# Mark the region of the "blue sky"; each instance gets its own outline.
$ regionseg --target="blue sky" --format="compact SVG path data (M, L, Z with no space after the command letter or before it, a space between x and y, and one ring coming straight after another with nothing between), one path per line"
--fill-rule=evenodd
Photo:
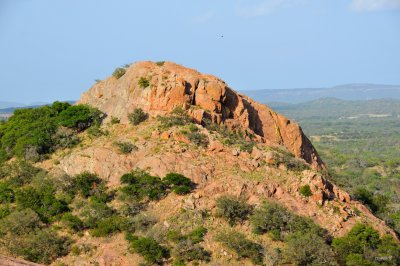
M196 0L187 1L177 0L142 1L126 0L0 0L0 100L29 103L79 99L81 93L89 89L96 79L102 79L110 75L117 66L141 60L173 61L220 77L236 90L273 89L280 88L328 87L348 83L369 83L400 84L400 0Z

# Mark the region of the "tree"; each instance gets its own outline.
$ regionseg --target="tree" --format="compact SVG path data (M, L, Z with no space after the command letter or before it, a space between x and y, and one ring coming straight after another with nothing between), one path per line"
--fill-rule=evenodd
M225 218L231 226L235 225L238 222L242 222L248 218L252 211L252 207L244 201L243 200L228 196L223 196L219 198L218 198L216 203L217 209L217 216L219 216Z
M135 108L133 112L128 115L128 118L131 124L136 125L137 125L146 120L147 120L148 116L141 108Z

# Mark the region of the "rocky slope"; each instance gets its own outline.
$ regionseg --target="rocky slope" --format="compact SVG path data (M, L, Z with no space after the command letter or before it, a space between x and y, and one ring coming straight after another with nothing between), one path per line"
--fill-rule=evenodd
M168 232L175 230L186 232L202 225L208 230L201 245L210 252L211 265L254 265L249 259L237 259L236 254L215 240L218 233L225 230L233 230L244 233L247 238L265 247L264 265L277 265L273 260L275 247L285 249L284 242L273 240L268 234L254 235L249 220L232 227L216 214L216 202L219 197L228 195L243 199L253 206L259 206L265 201L276 202L298 215L309 218L328 232L331 237L344 236L356 223L368 223L382 234L395 234L385 223L377 218L362 204L351 199L347 193L331 183L321 169L325 167L314 148L297 124L276 113L269 108L233 91L221 80L172 63L158 64L150 62L141 62L130 66L121 78L111 77L94 85L79 101L97 107L108 115L101 128L106 134L94 137L85 132L78 134L83 141L74 147L58 150L46 160L35 164L46 171L51 178L68 182L69 178L87 171L95 174L106 181L108 190L120 192L122 175L139 168L161 178L172 172L183 174L196 184L195 189L188 194L182 195L171 193L159 200L150 201L139 214L154 219L154 223L144 232L137 232L165 244ZM144 262L143 257L129 251L129 244L124 238L124 233L118 231L105 237L94 237L89 229L71 235L75 245L85 251L76 254L71 253L56 260L52 265L139 265ZM160 115L167 119L172 109L182 106L197 124L187 123L166 126L155 116ZM245 133L238 142L227 141L232 137L206 126L208 120ZM148 120L134 126L128 123L128 115L138 106L151 115ZM120 213L124 204L117 195L106 204ZM74 214L78 215L85 202L78 197L71 200ZM123 153L116 143L131 143L134 147L131 152ZM306 185L311 191L307 197L300 192ZM243 149L241 145L253 140L251 149ZM121 123L109 123L112 117L120 118ZM202 135L204 143L190 137ZM165 260L165 265L172 265L173 260Z
M185 107L198 123L204 123L206 119L219 124L224 124L233 129L241 130L258 141L271 145L283 145L298 157L302 158L316 169L324 167L323 163L311 143L303 133L299 125L272 110L268 107L234 91L223 81L211 75L202 74L194 70L169 62L158 64L151 62L138 62L127 68L125 74L118 79L113 76L94 85L88 92L84 93L79 102L97 107L111 117L117 117L124 123L128 122L127 115L136 108L141 108L153 116L167 114L179 105ZM149 82L144 86L139 85L139 79L144 79Z

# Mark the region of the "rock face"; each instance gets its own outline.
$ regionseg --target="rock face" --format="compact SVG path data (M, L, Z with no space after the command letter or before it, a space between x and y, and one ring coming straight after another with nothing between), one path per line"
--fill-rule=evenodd
M211 75L201 74L195 70L183 67L174 63L166 62L162 65L151 62L138 62L126 69L125 75L118 79L111 77L94 85L88 92L84 93L79 103L92 105L98 108L110 117L118 117L123 124L128 122L127 116L136 108L141 108L152 116L161 115L171 112L177 106L184 107L197 123L204 123L207 119L218 124L223 124L234 130L241 130L258 142L263 142L269 145L283 145L297 157L305 160L315 169L323 169L324 165L311 143L303 133L299 125L272 110L267 106L256 102L249 98L234 91L223 81ZM141 77L149 81L149 86L144 88L138 84Z

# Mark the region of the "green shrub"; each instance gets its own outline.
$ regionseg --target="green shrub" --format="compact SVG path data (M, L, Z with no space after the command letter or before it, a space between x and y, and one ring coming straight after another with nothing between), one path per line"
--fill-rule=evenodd
M158 66L163 66L165 62L166 61L157 61L156 64Z
M23 209L31 209L37 213L44 222L48 222L55 216L63 213L69 210L66 202L57 199L54 195L54 190L50 187L44 186L39 188L30 187L26 187L21 189L16 192L16 201L18 208Z
M163 259L169 257L168 250L156 242L154 239L145 237L136 237L132 236L134 237L128 237L130 244L131 250L136 253L140 254L147 262L153 264L157 264L162 263Z
M264 251L263 247L259 244L252 241L248 240L244 234L238 232L232 231L227 231L225 232L221 232L216 235L215 240L219 242L227 248L235 252L239 259L244 258L249 258L254 264L261 265L263 264Z
M118 124L120 123L120 119L116 117L111 117L111 122L110 120L111 125Z
M133 112L128 115L128 118L131 124L136 125L141 124L139 123L146 121L148 117L148 113L147 115L141 108L135 108Z
M128 216L132 216L132 217L137 215L143 210L146 208L147 204L145 203L133 201L132 202L128 202L123 205L120 209L120 211L123 215Z
M32 152L36 153L34 156L36 160L43 154L51 152L52 148L52 140L51 136L57 131L57 122L56 120L57 112L50 107L44 107L33 109L17 109L14 113L14 115L9 118L5 124L0 125L1 148L7 159L15 155L21 158L30 157Z
M76 129L81 131L93 125L99 125L105 115L97 109L91 107L87 105L74 105L63 111L59 114L59 124L66 127Z
M103 131L99 125L94 125L90 127L87 130L88 135L92 137L99 137L105 135L109 134L108 133L108 131Z
M193 143L198 146L207 147L209 143L209 140L207 135L203 133L195 132L190 132L188 135L189 140Z
M86 228L95 228L100 221L112 216L114 214L114 210L107 205L106 203L97 201L89 200L83 207L80 211L78 216L83 222Z
M157 118L160 123L160 128L164 129L169 128L175 126L183 126L192 123L192 119L188 116L187 112L181 107L177 107L167 116L162 116L164 117L158 116Z
M112 75L114 77L117 79L121 78L126 72L126 69L121 67L119 67L115 69Z
M0 179L4 179L8 186L15 188L28 184L32 181L33 178L41 173L43 174L45 172L41 169L37 168L33 166L29 163L25 161L15 161L8 164L3 165L0 170Z
M53 152L56 148L70 147L76 144L80 140L75 136L76 132L60 129L61 126L78 130L82 130L96 123L99 125L104 115L97 109L82 105L71 106L69 103L54 102L51 106L45 106L37 108L25 109L19 109L15 111L13 116L4 123L0 124L0 152L1 162L15 156L33 161L37 161L43 159L46 154Z
M126 174L121 177L121 183L125 185L120 189L123 194L128 197L139 201L145 198L152 200L159 200L167 194L167 187L162 181L159 177L153 176L144 171L138 169Z
M205 227L201 226L198 227L193 230L194 231L189 232L186 236L187 239L196 244L197 243L199 243L203 241L204 237L207 233L207 229Z
M128 154L132 152L133 151L138 149L135 145L130 142L122 141L117 141L113 144L119 149L121 153L126 154Z
M358 188L354 193L354 198L365 204L370 208L373 213L383 213L387 211L387 207L389 203L389 198L385 195L380 194L378 193L374 195L372 192L367 189L363 188Z
M302 196L306 197L310 197L312 194L312 193L311 189L309 185L305 185L301 187L300 186L299 192Z
M5 203L10 203L14 201L14 192L12 188L10 188L9 184L1 182L0 183L0 204Z
M285 239L285 235L298 232L309 232L325 238L327 232L315 224L310 219L296 215L285 208L275 203L265 202L260 207L256 208L252 215L250 219L253 230L256 234L271 233L273 238L283 240Z
M168 173L163 179L162 181L173 190L176 194L181 195L187 194L191 192L194 186L194 185L190 179L181 174L175 173Z
M54 149L60 149L71 148L78 144L80 142L80 138L76 135L76 132L72 129L64 127L59 127L55 133L52 137Z
M330 247L326 242L324 238L312 233L302 232L298 232L289 236L287 240L287 247L284 251L284 256L286 261L293 263L296 265L336 265L333 252Z
M0 220L0 236L8 233L18 235L22 235L30 232L40 227L41 223L39 216L33 211L29 209L18 211L13 212L4 218Z
M80 218L76 216L71 213L66 213L62 216L61 221L67 228L68 228L74 231L79 232L77 231L82 231L85 227L83 222Z
M120 232L125 229L127 225L127 221L125 218L115 215L112 216L101 220L97 223L97 224L95 228L91 230L91 235L97 237L103 237L118 232Z
M245 141L240 145L240 149L241 151L250 153L252 152L255 145L256 145L255 142L251 141Z
M217 216L222 217L227 220L230 225L232 226L239 222L241 223L248 218L252 211L252 206L248 204L243 200L228 196L223 196L218 198L216 203L217 209L217 213L216 211Z
M149 230L151 228L157 223L157 219L150 215L146 213L141 213L132 218L132 219L130 223L129 231L132 232L145 232Z
M149 80L145 77L140 77L139 81L138 82L138 86L139 84L140 88L145 88L149 86L150 84Z
M73 183L73 187L74 193L78 193L82 196L86 198L95 195L100 191L104 191L105 189L105 185L103 180L101 179L95 174L87 172L84 172L74 177L72 181Z
M0 205L0 219L2 219L9 215L11 213L11 209L9 205Z
M332 245L336 254L340 264L355 265L362 262L362 265L376 265L375 262L382 262L382 265L399 265L400 261L400 244L390 236L385 236L380 239L379 233L371 227L363 224L356 224L346 236L334 239Z
M177 243L177 244L173 250L173 255L177 261L185 262L198 261L202 261L209 262L211 257L211 253L198 244L192 242L192 241L188 240L184 240Z
M57 233L49 229L37 229L26 234L10 238L6 238L2 241L4 246L9 252L15 256L19 256L26 260L38 263L49 264L58 258L64 256L68 254L71 242L68 238L57 235Z

